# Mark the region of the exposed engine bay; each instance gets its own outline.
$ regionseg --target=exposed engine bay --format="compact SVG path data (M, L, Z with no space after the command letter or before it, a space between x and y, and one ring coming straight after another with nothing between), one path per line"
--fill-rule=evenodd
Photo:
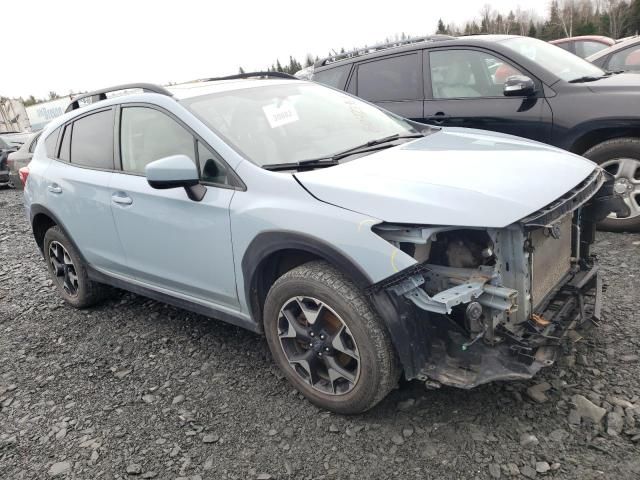
M604 175L599 170L554 204L506 228L492 229L395 225L383 223L375 226L374 231L404 253L413 256L418 264L375 286L395 299L410 303L413 316L426 323L430 351L426 363L415 377L467 389L497 379L529 378L542 367L553 363L558 346L574 329L600 321L600 297L602 286L595 260L588 250L595 234L595 224L607 208L603 208L605 188L597 195L604 183Z

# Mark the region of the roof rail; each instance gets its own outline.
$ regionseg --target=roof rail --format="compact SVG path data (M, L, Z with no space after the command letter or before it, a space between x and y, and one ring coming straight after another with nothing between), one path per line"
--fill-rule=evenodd
M296 77L287 73L275 71L273 72L257 71L259 72L250 72L220 77L215 77L203 79L199 81L211 81L228 80L239 79L256 78L254 77L263 78L279 78L297 80Z
M324 58L314 63L314 67L324 66L324 65L348 58L356 57L367 54L386 49L415 43L431 41L434 42L455 39L453 36L440 34L408 38L404 40L400 40L386 43L381 43L348 51Z
M172 93L162 86L146 83L133 83L129 84L124 84L93 91L88 93L79 95L73 98L71 102L66 108L65 113L80 108L79 102L90 97L94 102L107 99L106 94L118 91L132 89L140 89L144 92L150 92L168 96L172 96Z

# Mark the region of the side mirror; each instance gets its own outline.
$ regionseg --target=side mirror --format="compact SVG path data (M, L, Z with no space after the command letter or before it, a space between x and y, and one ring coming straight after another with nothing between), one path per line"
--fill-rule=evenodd
M184 188L189 198L195 201L201 201L205 196L207 189L199 183L199 176L197 168L193 161L185 155L180 154L167 157L154 161L146 165L145 169L145 173L148 183L152 188L159 189Z
M503 92L504 96L530 96L536 93L535 84L531 78L521 75L515 75L507 78L504 84L504 88Z

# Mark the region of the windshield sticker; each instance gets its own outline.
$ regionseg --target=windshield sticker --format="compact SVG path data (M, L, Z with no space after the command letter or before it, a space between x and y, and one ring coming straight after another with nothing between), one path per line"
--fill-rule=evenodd
M299 119L297 112L291 102L285 100L277 104L272 104L264 106L263 109L265 116L271 128L276 128L290 123L297 122Z

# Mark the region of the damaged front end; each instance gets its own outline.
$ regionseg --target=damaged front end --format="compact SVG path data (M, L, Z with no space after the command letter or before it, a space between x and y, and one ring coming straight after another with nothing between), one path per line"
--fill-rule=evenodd
M404 323L412 324L408 351L399 352L408 377L463 388L470 388L495 380L529 379L542 367L552 364L562 343L577 334L575 330L600 321L602 283L594 256L590 254L589 247L594 239L596 223L612 211L617 211L621 202L609 194L604 171L596 169L588 178L547 207L505 228L422 227L383 223L372 228L377 234L416 260L417 264L370 287L373 297L387 295Z

